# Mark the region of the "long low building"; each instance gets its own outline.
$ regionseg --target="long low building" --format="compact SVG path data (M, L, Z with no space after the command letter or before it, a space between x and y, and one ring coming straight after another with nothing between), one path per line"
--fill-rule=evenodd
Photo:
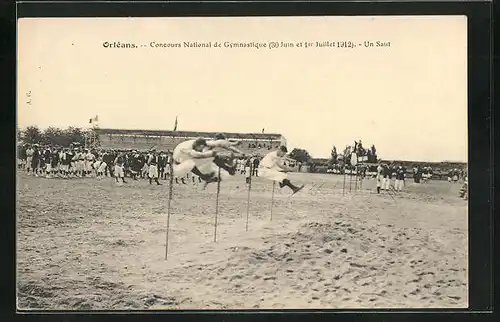
M131 149L143 151L153 149L167 151L171 151L180 143L186 140L202 137L209 139L213 139L217 133L223 133L228 139L241 141L242 143L238 148L247 154L263 155L273 149L277 149L285 139L281 134L261 133L240 133L218 132L175 131L147 130L108 129L107 129L94 129L98 136L98 140L100 147L107 149L116 149L127 150Z

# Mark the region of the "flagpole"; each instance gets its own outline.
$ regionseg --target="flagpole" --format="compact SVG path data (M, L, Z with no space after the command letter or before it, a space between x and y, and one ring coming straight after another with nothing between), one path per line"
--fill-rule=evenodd
M174 124L174 128L173 131L174 133L177 129L178 121L178 116L176 116Z

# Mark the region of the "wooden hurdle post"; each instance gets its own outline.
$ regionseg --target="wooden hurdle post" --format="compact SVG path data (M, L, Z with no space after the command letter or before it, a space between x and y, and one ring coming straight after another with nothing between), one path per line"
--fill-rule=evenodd
M214 226L214 242L218 241L217 240L217 234L218 216L219 197L220 190L221 174L221 169L219 166L218 175L217 187L216 202L216 208Z
M273 208L274 196L275 186L276 182L274 180L273 182L272 194L271 205L271 214L270 219L272 222L273 214Z
M349 192L353 191L352 190L352 170L350 167L349 171L350 169L349 180Z
M355 172L356 170L355 179L355 191L357 191L358 187L358 178L359 180L358 173L358 168L359 167L355 166Z
M345 190L346 180L345 163L344 163L342 168L343 170L343 193L341 194L345 195Z
M363 170L363 172L361 176L360 177L360 190L362 190L362 188L364 177L363 178L365 171L364 173L365 169L364 166L362 172Z
M251 174L253 173L250 173L250 175L248 184L248 188L247 205L246 222L246 231L248 231L249 214L250 202L250 196L251 188L252 176ZM251 171L253 170L253 165L251 165L250 168Z
M165 260L169 259L168 258L169 235L170 222L171 208L171 203L173 195L173 164L171 161L169 172L170 175L169 180L169 188L167 206L167 224L166 239L166 243Z

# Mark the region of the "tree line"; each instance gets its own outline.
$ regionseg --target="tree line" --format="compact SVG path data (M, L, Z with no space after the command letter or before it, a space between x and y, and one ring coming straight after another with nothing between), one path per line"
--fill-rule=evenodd
M311 165L313 158L307 150L300 148L295 148L290 152L289 157L292 159L302 163ZM377 152L374 144L368 149L364 149L356 151L358 156L366 156L369 163L374 163L378 162ZM339 164L339 155L335 146L333 146L330 157L328 161L328 165L334 165ZM349 163L351 156L352 151L347 148L342 152L342 156L346 157L345 162Z
M29 126L23 129L17 129L17 139L21 142L31 144L50 145L55 146L68 147L72 144L77 143L84 145L86 136L93 133L93 129L84 129L71 126L65 129L54 127L48 127L46 130L42 130L36 126Z
M17 139L21 142L31 144L50 145L55 146L68 147L72 144L77 143L84 145L86 136L93 133L93 129L84 129L71 126L65 129L54 127L49 127L43 131L36 126L29 126L23 129L17 129ZM296 148L289 153L289 158L308 165L312 165L312 156L306 149ZM368 161L373 163L377 162L376 148L373 144L370 149L365 150L368 157ZM339 155L335 146L333 146L328 164L331 165L335 165L339 163ZM350 154L345 157L350 158ZM95 137L99 138L96 134ZM346 150L342 153L345 154Z

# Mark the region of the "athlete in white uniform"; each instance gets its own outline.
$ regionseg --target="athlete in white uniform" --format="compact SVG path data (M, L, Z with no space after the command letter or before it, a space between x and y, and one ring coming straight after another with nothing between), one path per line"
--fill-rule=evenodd
M234 152L239 153L241 152L233 146L238 144L226 140L224 136L218 134L215 140L207 140L200 138L193 140L188 140L177 145L173 152L173 174L177 177L182 177L191 172L199 177L207 183L212 182L217 182L218 178L214 176L218 166L232 175L235 175L235 166L229 163L224 159L218 156L214 148L221 148Z
M294 194L302 189L304 185L298 187L294 185L287 179L287 175L284 171L291 171L291 168L284 165L284 159L283 159L287 152L287 148L285 146L281 146L279 150L273 151L269 153L260 161L259 168L259 174L260 176L273 181L278 181L280 188L287 186L292 190Z
M92 166L95 161L95 157L93 153L88 149L87 148L86 153L84 156L85 160L83 161L85 162L84 165L85 176L92 176L93 168Z

